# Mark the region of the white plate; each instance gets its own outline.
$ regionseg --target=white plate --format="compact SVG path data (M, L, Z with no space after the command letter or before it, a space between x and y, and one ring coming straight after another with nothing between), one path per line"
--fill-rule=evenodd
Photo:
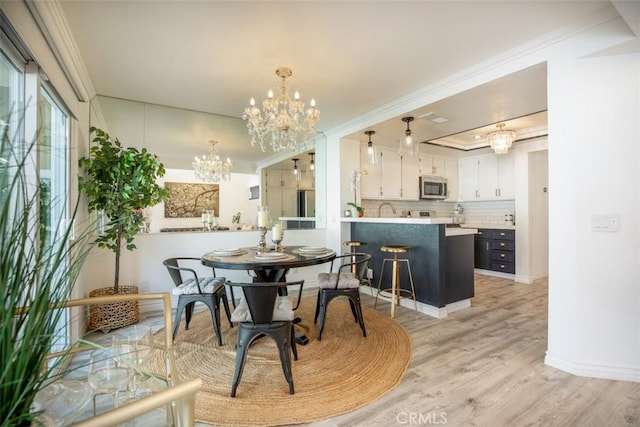
M213 254L217 256L235 256L244 253L244 251L238 248L232 248L230 249L223 249L215 250L214 249Z
M311 246L308 246L299 248L299 252L316 253L326 252L330 250L324 247Z
M279 252L267 252L269 253L256 254L255 257L257 259L278 259L282 258L287 257L287 254Z

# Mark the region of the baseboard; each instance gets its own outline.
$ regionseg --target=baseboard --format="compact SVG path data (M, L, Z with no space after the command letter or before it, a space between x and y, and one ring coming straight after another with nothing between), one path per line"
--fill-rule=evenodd
M467 299L448 304L444 307L437 307L420 302L414 302L412 299L402 298L400 300L400 306L410 309L416 310L416 306L418 312L425 314L438 319L445 318L453 312L467 308L471 306L471 299ZM370 296L372 296L370 286L360 286L360 293ZM378 298L389 303L392 299L381 294ZM372 295L375 297L375 290Z
M480 269L474 269L474 273L482 275L501 278L513 280L515 282L526 284L532 284L536 280L543 278L548 277L548 272L542 272L529 276L519 275L488 270Z
M552 356L547 353L545 357L545 364L552 367L569 373L578 376L613 380L617 380L635 382L640 382L640 368L623 367L591 364L571 362Z
M515 280L515 274L499 272L495 271L480 269L475 269L474 267L474 273L487 276L502 278L508 279Z
M531 277L527 276L522 276L516 275L513 280L518 283L525 284L531 284L533 283L535 279Z

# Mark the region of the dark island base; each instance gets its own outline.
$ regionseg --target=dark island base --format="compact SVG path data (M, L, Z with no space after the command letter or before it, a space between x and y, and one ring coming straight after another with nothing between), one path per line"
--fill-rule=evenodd
M373 255L368 267L373 270L372 286L377 289L383 258L392 258L391 254L380 252L382 245L404 245L411 248L408 253L400 255L410 260L417 300L421 303L440 308L459 301L470 299L474 296L474 256L473 235L445 236L445 225L437 224L401 224L379 223L361 223L351 222L351 239L366 242L367 246L361 246L358 250ZM381 288L391 287L391 263L386 263ZM403 289L410 289L408 272L403 262L401 266L400 282ZM407 307L413 307L412 303Z

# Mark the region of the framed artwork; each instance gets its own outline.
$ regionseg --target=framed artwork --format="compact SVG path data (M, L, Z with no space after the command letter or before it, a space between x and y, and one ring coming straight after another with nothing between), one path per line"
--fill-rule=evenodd
M186 218L201 217L202 212L208 210L214 210L216 216L219 216L219 184L181 183L165 182L165 186L169 191L169 196L165 203L165 218Z

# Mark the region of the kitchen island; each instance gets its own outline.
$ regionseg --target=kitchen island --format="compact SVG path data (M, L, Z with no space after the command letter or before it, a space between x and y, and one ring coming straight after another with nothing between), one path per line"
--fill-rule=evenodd
M412 248L402 256L410 260L419 311L437 318L446 317L449 313L470 306L471 299L474 295L474 235L477 229L446 226L451 222L451 218L383 218L365 217L363 218L343 218L342 221L350 225L351 239L366 242L359 250L373 255L368 267L373 271L372 286L377 288L383 258L390 258L389 254L379 251L383 245L404 245ZM403 288L407 288L410 282L406 268L401 266L400 282ZM385 269L381 288L389 287L391 280L391 270L388 265ZM403 298L402 305L409 308L414 308L413 301Z

